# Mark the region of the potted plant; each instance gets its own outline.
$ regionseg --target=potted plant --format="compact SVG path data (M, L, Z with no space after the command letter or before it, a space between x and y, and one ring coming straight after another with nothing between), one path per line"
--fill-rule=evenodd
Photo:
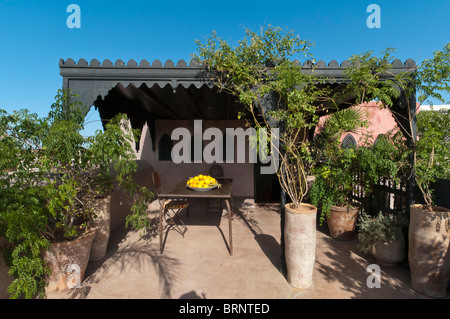
M449 157L450 153L450 146L446 136L446 131L450 123L450 112L440 114L434 113L438 119L431 119L432 113L428 114L421 112L418 116L418 129L420 133L420 138L416 144L416 159L414 168L417 185L423 195L424 204L411 205L410 212L409 245L409 258L411 273L412 285L415 290L434 297L442 297L446 296L446 290L450 273L450 257L448 253L450 246L450 209L434 205L432 183L439 177L443 177L450 169Z
M340 215L347 217L343 219L349 221L347 228L337 232L334 236L342 236L346 239L353 237L356 218L348 213L353 205L352 193L354 186L359 185L362 181L356 181L354 174L360 171L361 166L358 157L358 148L345 150L341 149L332 133L322 140L332 142L319 144L315 149L320 162L315 166L316 179L311 188L311 201L321 207L323 215L332 217L331 209L336 202L343 210ZM376 100L380 108L393 106L395 100L401 96L396 82L400 77L390 72L394 59L391 53L393 49L387 49L378 56L373 56L371 51L358 55L353 55L348 59L349 65L342 74L347 80L345 87L333 97L337 105L352 107ZM362 187L367 187L369 179L378 177L371 175L365 175ZM357 124L364 125L364 121L350 121L349 124ZM322 215L321 222L326 218ZM358 214L355 209L352 214ZM339 235L340 233L349 235ZM346 124L342 128L346 128Z
M392 266L402 261L406 257L405 242L403 231L408 224L408 220L405 207L401 212L391 212L386 206L384 212L378 211L378 202L383 194L378 194L374 188L381 179L387 179L397 184L404 183L409 173L407 157L407 151L402 134L399 130L393 130L377 137L377 143L373 143L373 138L369 135L364 143L356 151L359 175L358 179L363 213L360 215L357 234L360 251L369 252L376 258L378 263L388 266Z
M406 81L399 81L399 85L408 99L407 107L410 115L407 121L409 125L410 138L411 169L420 195L416 197L416 203L410 207L409 244L408 255L411 274L411 285L415 290L430 296L437 297L445 297L450 271L449 239L450 235L449 223L450 217L450 209L434 205L432 184L437 178L447 176L450 166L450 147L448 139L449 113L428 112L422 111L418 113L422 104L426 101L432 105L436 101L447 103L441 93L450 93L450 43L444 46L443 50L435 52L432 58L424 60L422 64L414 68L415 75L413 79L407 78L414 83L415 91L409 90L403 86ZM411 98L418 91L418 103ZM417 120L418 137L414 129L414 124Z
M450 124L450 112L441 113L433 111L429 112L422 111L418 115L418 123L419 139L415 146L415 164L414 169L417 185L422 194L423 204L411 205L410 212L409 247L409 257L412 285L415 290L434 297L442 297L446 296L446 290L450 273L450 257L448 253L450 246L450 209L448 208L434 205L432 185L437 178L446 176L450 168L450 146L447 135L447 131Z
M354 201L352 197L354 188L356 182L352 173L355 171L355 151L351 149L340 149L336 150L335 157L314 170L315 174L315 180L311 188L310 196L312 203L321 209L320 223L326 220L331 237L337 240L352 240L354 235L355 226L359 210L359 204Z
M0 197L0 237L5 237L13 248L4 252L5 259L15 279L8 288L11 298L45 296L46 290L57 289L64 289L75 286L82 281L92 244L96 234L93 223L97 216L98 200L106 197L117 187L123 188L136 197L133 218L140 220L145 216L146 202L151 198L151 194L147 189L139 187L133 180L131 174L137 168L130 145L132 137L124 128L124 115L119 115L107 123L105 132L97 131L94 136L83 137L80 132L84 125L85 110L70 92L60 90L47 117L41 118L24 110L8 114L2 112L0 119L1 137L0 142L2 150L7 150L0 158L0 186L2 190ZM3 169L10 166L18 168L15 172L7 172ZM73 274L76 282L69 282ZM74 256L65 252L75 252Z
M365 253L368 252L374 256L379 264L387 266L394 266L403 261L406 256L406 248L403 233L403 227L407 226L407 218L403 215L384 214L380 212L377 216L372 216L366 213L362 213L357 224L358 228L357 238L359 243L358 246L361 251Z
M359 210L359 204L354 201L353 194L355 188L356 182L354 173L357 171L357 164L356 148L342 148L340 144L340 137L345 133L352 133L357 132L360 128L365 127L367 123L363 109L359 108L351 108L336 112L329 116L320 127L320 133L316 137L314 143L315 155L318 159L313 171L316 179L312 185L310 195L313 204L321 209L320 221L320 225L326 220L332 238L339 240L350 240L353 238L355 226Z

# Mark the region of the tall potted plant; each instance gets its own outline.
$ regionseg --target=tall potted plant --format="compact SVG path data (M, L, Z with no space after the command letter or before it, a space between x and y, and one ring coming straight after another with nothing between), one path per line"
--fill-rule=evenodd
M151 193L145 188L140 187L132 180L132 172L137 168L129 145L133 138L123 127L123 115L117 116L108 123L104 132L97 131L94 136L84 137L80 132L84 125L85 110L70 92L60 90L47 118L41 118L24 110L9 114L2 112L0 119L1 136L0 143L3 151L0 160L1 170L0 221L0 235L6 238L13 248L4 252L11 273L15 278L8 290L12 298L41 296L45 296L46 290L71 288L81 282L90 253L90 248L95 236L93 224L97 214L96 208L98 200L107 196L116 187L122 187L136 197L134 214L143 216L146 208L144 203L151 198ZM3 168L12 166L18 169L12 173L6 173ZM76 252L76 256L68 255L67 251ZM70 281L73 270L75 282ZM68 244L72 246L67 250L63 249Z
M436 51L432 58L424 60L422 64L412 69L413 77L400 75L396 80L398 86L406 97L408 113L408 117L404 119L403 130L409 133L409 143L411 163L411 175L419 192L414 192L416 204L410 206L409 245L408 257L411 271L411 284L414 289L429 296L442 297L446 295L446 289L450 272L449 238L450 234L449 226L450 213L448 208L434 206L432 185L436 178L447 176L450 166L450 148L448 140L449 113L418 112L425 101L432 105L436 101L443 103L450 103L443 98L442 93L450 93L450 42L440 51ZM415 97L418 92L418 103Z
M310 57L309 48L311 44L291 32L284 32L279 28L270 26L257 33L246 29L246 36L235 48L214 33L205 43L198 42L198 54L193 56L205 67L207 76L218 88L235 96L243 106L243 110L239 117L248 116L249 124L265 134L264 139L270 142L272 155L279 160L279 167L277 171L281 186L292 201L282 208L281 226L282 232L282 247L286 260L288 283L299 288L307 288L311 286L315 257L316 237L315 230L317 207L302 202L308 190L307 179L310 156L306 132L316 125L318 119L316 112L324 102L329 101L329 88L320 85L324 81L312 73L304 73L300 64L294 60L298 57ZM274 129L279 129L276 135Z
M313 204L319 206L321 210L321 214L320 223L326 220L331 237L337 240L349 240L353 239L356 222L359 210L359 204L354 201L353 196L354 187L357 183L353 174L355 171L355 160L356 158L354 149L350 148L337 149L334 157L329 159L326 163L315 169L315 180L311 188L311 200Z
M445 176L450 169L450 146L447 135L448 128L450 124L450 112L443 113L431 112L421 112L418 116L418 123L419 139L416 144L415 153L415 173L417 185L421 192L424 204L414 204L410 209L409 250L409 257L412 285L415 290L434 297L444 297L450 275L450 258L449 254L450 244L450 209L434 205L432 185L437 178Z
M433 121L426 115L421 112L418 117L418 128L421 133L420 138L416 145L416 157L415 174L418 187L422 193L425 204L416 204L410 207L409 257L412 285L415 290L434 297L442 297L446 296L446 290L450 274L450 258L449 254L450 244L450 209L433 205L432 184L436 178L444 176L450 169L449 157L450 153L450 146L446 136L450 121L450 112L443 113L440 121Z

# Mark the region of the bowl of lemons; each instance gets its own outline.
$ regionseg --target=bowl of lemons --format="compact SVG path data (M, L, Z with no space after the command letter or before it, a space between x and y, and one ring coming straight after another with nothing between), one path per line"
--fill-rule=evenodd
M219 184L216 179L208 175L203 175L201 174L194 177L189 178L187 182L187 188L188 188L195 191L208 191L216 188L220 185Z

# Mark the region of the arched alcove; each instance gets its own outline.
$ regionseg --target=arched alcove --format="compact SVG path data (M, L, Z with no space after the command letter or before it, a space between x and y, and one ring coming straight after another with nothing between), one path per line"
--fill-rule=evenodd
M352 134L350 134L350 133L346 135L342 142L341 147L344 148L352 148L356 147L357 144L355 139Z

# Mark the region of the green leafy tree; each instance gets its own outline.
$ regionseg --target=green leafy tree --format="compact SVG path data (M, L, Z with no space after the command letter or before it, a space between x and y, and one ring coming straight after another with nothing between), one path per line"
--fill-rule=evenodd
M270 26L257 32L246 30L245 37L234 47L214 33L203 43L197 41L198 53L193 57L206 67L208 76L218 89L232 94L245 107L239 116L248 115L247 120L258 129L265 128L267 133L266 140L271 141L274 155L280 157L280 166L277 173L282 187L290 197L292 207L298 207L307 191L308 162L310 158L307 137L308 130L314 127L319 118L317 111L331 101L330 90L327 86L321 86L325 80L310 72L302 72L302 66L298 61L303 58L311 58L310 50L311 42L302 39L291 31L285 32L280 28ZM275 136L271 128L281 128L279 136ZM276 147L275 139L278 139L280 147Z
M292 207L298 207L308 190L306 178L313 164L308 131L316 126L320 115L374 100L378 101L383 105L391 107L400 94L396 86L397 76L391 73L393 58L391 54L393 50L389 49L376 56L369 52L349 57L350 67L344 71L344 77L348 80L343 90L334 92L329 84L334 79L328 79L318 76L314 71L315 65L305 73L299 60L313 58L310 52L311 42L300 38L291 31L285 32L280 28L270 26L257 32L246 30L245 38L234 47L214 33L203 43L198 41L198 52L194 57L205 66L207 75L218 88L235 96L245 108L242 114L249 114L251 124L258 128L280 127L282 131L279 138L281 147L276 151L280 157L280 168L278 172L280 184L292 200ZM268 141L275 137L268 135Z
M417 116L417 125L419 134L419 138L415 146L416 155L415 156L415 168L417 185L423 194L426 205L430 208L434 201L433 194L433 184L437 178L450 179L450 141L449 137L450 117L450 109L444 112L432 111L422 111Z
M427 209L432 211L433 201L433 192L432 185L437 178L446 178L450 169L448 131L449 113L420 112L420 108L424 103L428 103L432 106L437 101L444 104L450 103L444 98L444 94L450 94L450 42L440 50L435 51L432 58L424 60L421 64L410 71L414 74L414 78L408 77L398 78L397 85L407 97L408 117L404 118L408 126L407 132L412 132L409 137L411 141L410 149L412 158L411 162L416 183L421 192ZM417 94L417 102L410 98ZM418 133L413 129L416 122Z
M448 113L439 115L426 115L418 116L422 104L426 102L432 105L436 101L443 103L450 103L443 98L445 93L450 93L450 43L444 46L442 50L435 51L432 58L424 60L421 64L413 67L409 70L395 74L391 70L391 64L394 58L392 54L393 50L389 49L385 51L378 57L369 52L360 55L356 55L351 58L351 65L344 74L351 80L344 95L353 95L362 101L366 99L378 101L381 107L388 107L397 119L398 124L406 139L411 160L409 161L411 171L409 177L414 176L414 181L421 191L427 208L431 209L433 203L432 196L432 183L439 177L444 177L449 170L448 153L448 142L445 138L448 127ZM393 108L393 102L402 96L406 102L406 111L401 114ZM419 140L415 126L417 122L419 131L421 135ZM428 117L437 117L434 122Z
M50 270L41 259L41 250L49 248L49 243L43 236L42 232L45 228L47 222L46 197L39 186L45 173L41 169L41 164L38 159L38 154L42 148L42 137L49 128L48 122L25 110L21 110L9 115L5 111L1 111L0 120L0 216L0 236L4 237L14 246L7 246L4 251L5 260L10 269L10 274L16 277L8 289L12 298L19 298L22 294L27 298L31 298L36 293L42 294L45 288L45 283L42 279L49 275Z
M1 149L0 162L0 236L5 237L12 247L4 251L5 259L10 268L10 272L15 278L8 290L12 298L40 296L45 296L46 280L50 274L50 269L42 258L42 251L49 248L51 243L75 239L90 230L92 222L96 217L95 204L97 199L107 197L115 188L122 188L135 199L131 214L126 222L133 227L144 227L150 223L146 215L147 203L151 201L153 195L146 187L142 187L134 182L132 174L138 168L130 145L134 142L133 136L126 126L126 116L119 114L107 123L105 132L99 130L92 136L82 136L81 131L84 127L84 117L86 109L76 101L70 92L60 90L50 111L48 117L42 118L25 110L17 111L10 115L2 111L0 118L0 145Z

